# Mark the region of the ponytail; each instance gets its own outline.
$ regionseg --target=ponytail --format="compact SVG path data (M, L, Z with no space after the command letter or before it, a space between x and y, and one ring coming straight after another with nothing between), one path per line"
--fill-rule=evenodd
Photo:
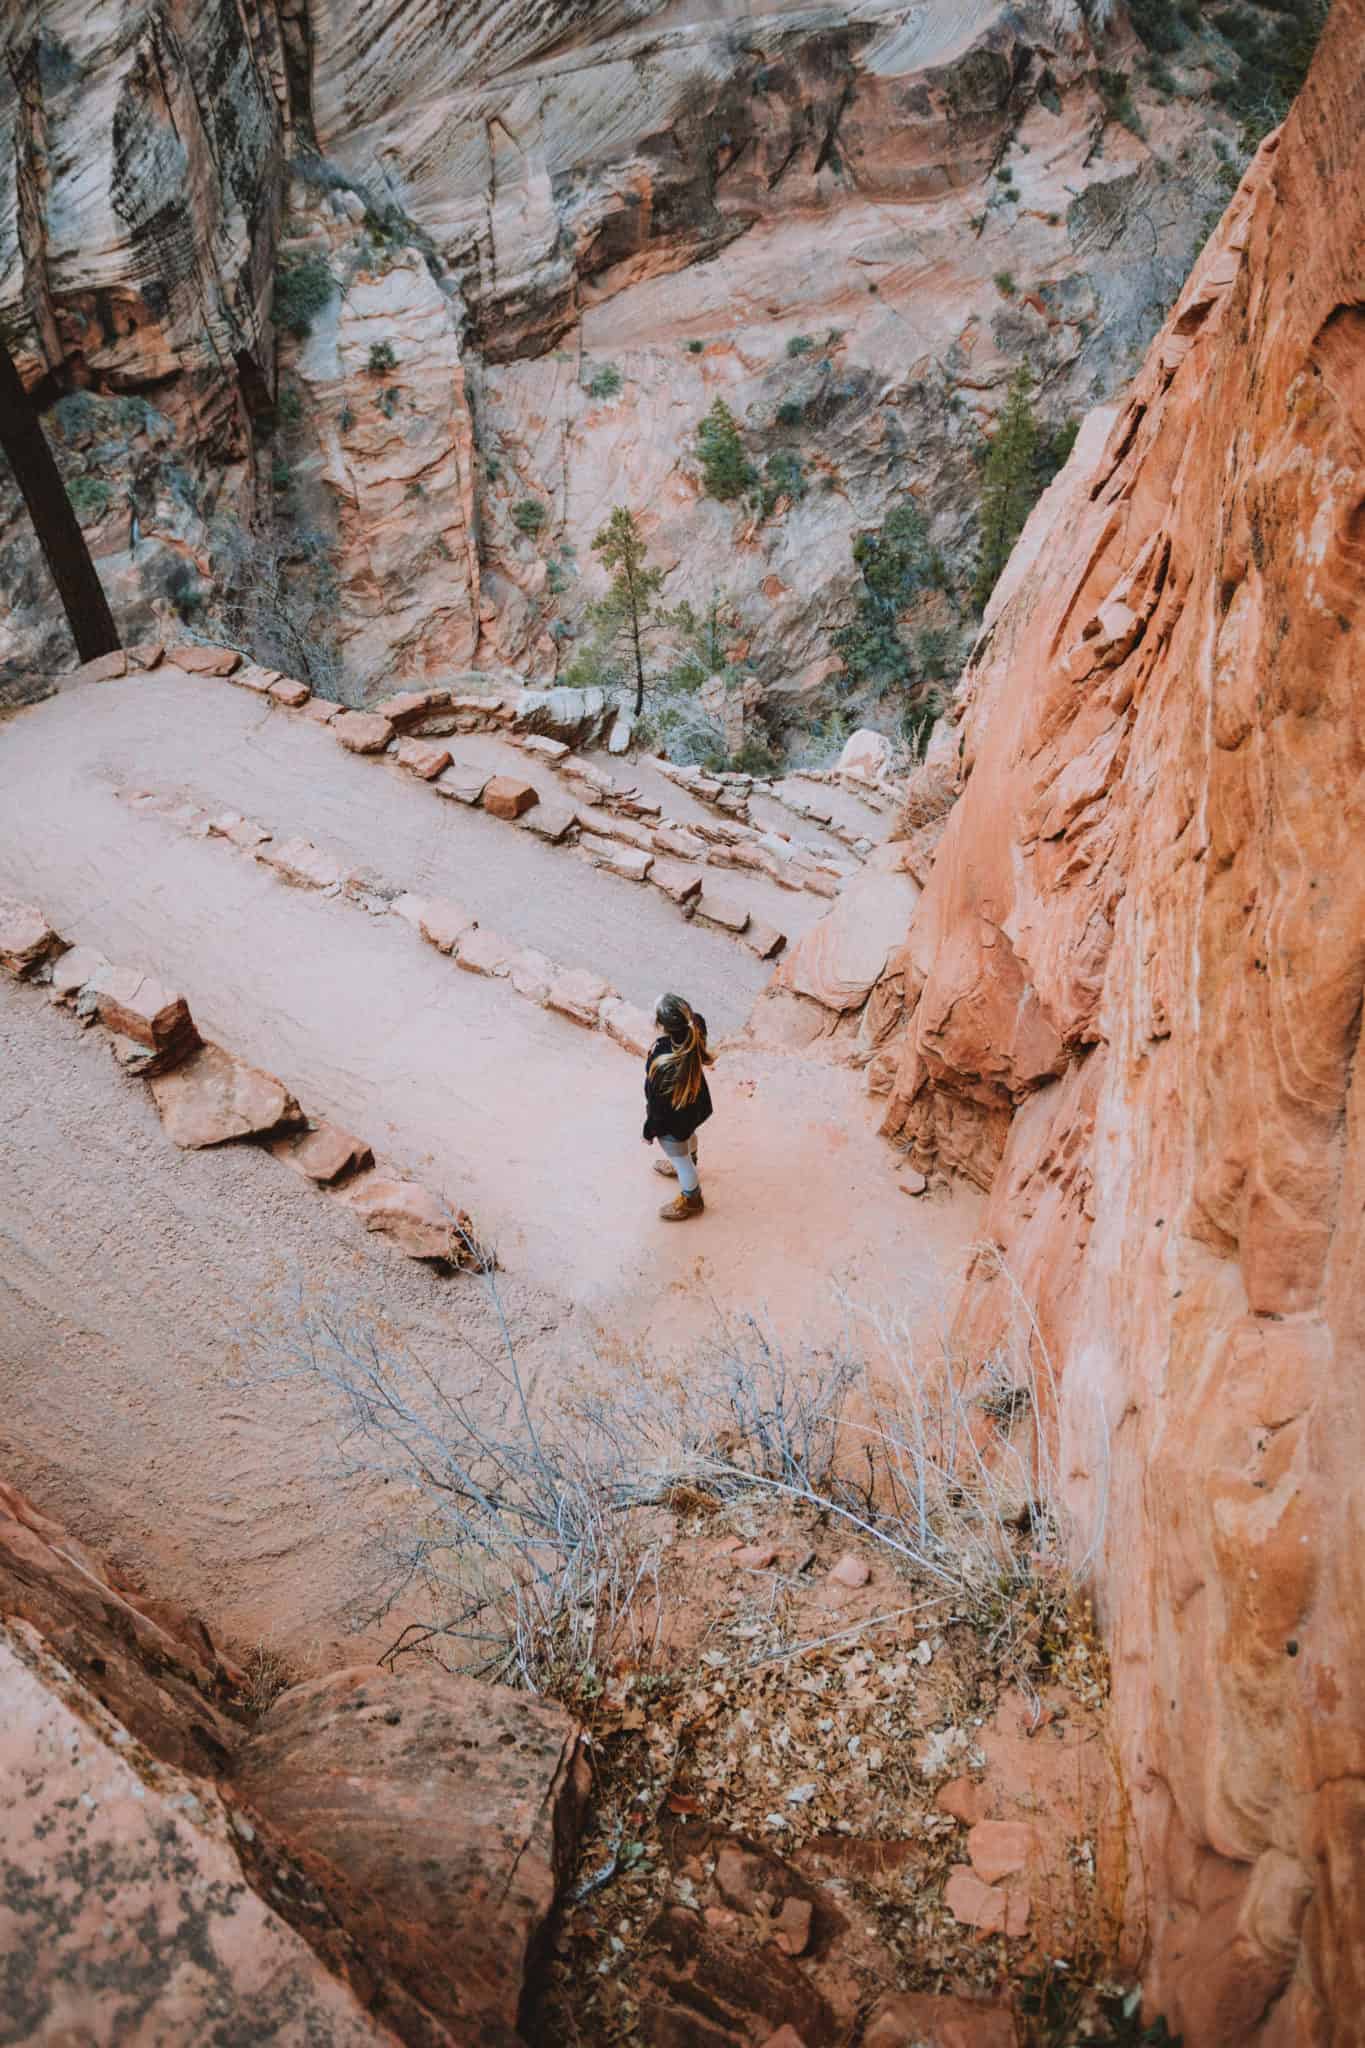
M672 1040L672 1049L650 1061L649 1076L669 1098L674 1109L683 1109L693 1104L701 1093L704 1067L712 1063L704 1029L691 1006L679 996L667 995L658 1004L657 1019Z

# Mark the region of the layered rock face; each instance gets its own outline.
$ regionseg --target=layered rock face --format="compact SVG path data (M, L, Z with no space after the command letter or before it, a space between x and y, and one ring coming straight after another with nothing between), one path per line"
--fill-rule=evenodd
M119 0L14 12L5 45L21 89L0 114L17 180L0 194L0 302L38 398L92 394L52 425L118 615L129 638L208 617L239 526L265 530L307 643L325 638L351 697L470 659L562 666L601 582L589 543L616 502L641 514L671 602L730 599L735 653L800 705L829 678L829 630L849 613L853 539L914 488L951 573L962 576L973 547L977 438L1015 367L1033 366L1052 425L1126 375L1186 270L1219 176L1200 90L1117 117L1101 83L1138 57L1123 24L1071 0L755 10L677 0L483 0L451 10L270 0L227 11L186 0L151 21ZM14 602L0 637L0 662L59 666L65 641L14 490L0 487L0 583ZM777 461L764 512L702 496L694 429L717 396L741 417L755 468ZM309 261L331 290L300 343L291 334L278 276ZM299 652L251 641L259 658L301 667Z
M583 1797L575 1729L559 1709L435 1670L409 1678L363 1667L286 1691L254 1726L242 1706L244 1679L190 1615L141 1594L16 1492L0 1483L0 2000L8 2042L148 2043L192 2039L360 2044L515 2044L525 1979L569 1853Z
M909 1013L886 1124L923 1165L935 1159L992 1187L991 1252L969 1286L959 1334L984 1354L1029 1299L1056 1378L1064 1461L1082 1526L1097 1539L1125 1767L1152 1899L1150 2001L1189 2042L1343 2042L1358 2038L1365 1939L1358 1882L1364 1814L1365 1651L1360 1580L1365 1518L1360 1462L1365 1105L1358 1058L1365 973L1361 630L1365 607L1365 5L1338 0L1307 86L1282 133L1266 142L1122 408L1094 419L1021 543L969 674L960 798L899 961Z

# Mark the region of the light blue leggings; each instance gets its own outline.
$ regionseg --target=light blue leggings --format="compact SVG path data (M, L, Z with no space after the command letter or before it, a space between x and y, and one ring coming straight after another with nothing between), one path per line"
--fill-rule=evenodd
M696 1193L699 1188L699 1177L694 1157L697 1142L695 1136L689 1140L661 1136L658 1141L662 1151L674 1164L682 1193L689 1195Z

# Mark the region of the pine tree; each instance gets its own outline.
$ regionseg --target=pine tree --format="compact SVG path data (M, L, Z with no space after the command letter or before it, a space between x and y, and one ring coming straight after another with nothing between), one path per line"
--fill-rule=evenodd
M643 640L657 608L664 570L646 565L646 544L633 512L619 505L594 539L593 548L613 575L607 593L594 608L595 619L611 639L627 641L632 656L636 682L635 716L641 715L646 687L643 657Z
M1019 535L1039 490L1034 468L1039 434L1031 405L1032 375L1025 365L1015 374L985 461L979 525L980 547L972 594L979 607L984 608Z
M757 472L748 459L733 414L719 396L697 429L697 447L706 493L724 503L742 496L759 482Z

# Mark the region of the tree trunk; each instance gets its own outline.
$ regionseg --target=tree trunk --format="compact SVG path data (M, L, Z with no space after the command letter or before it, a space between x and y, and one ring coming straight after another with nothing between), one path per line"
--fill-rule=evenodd
M55 461L7 347L0 340L0 447L12 468L69 623L82 662L118 649L121 643L80 524L71 505Z
M636 692L634 710L634 714L637 718L642 714L645 692L645 680L643 668L638 607L633 601L632 606L632 624L636 672Z

